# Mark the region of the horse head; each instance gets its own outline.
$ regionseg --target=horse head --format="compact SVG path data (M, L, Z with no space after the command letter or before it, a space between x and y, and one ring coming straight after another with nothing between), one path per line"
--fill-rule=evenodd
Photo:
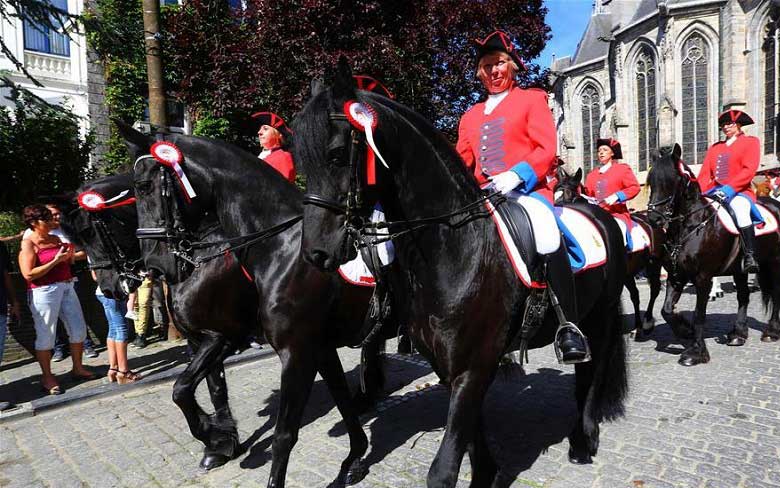
M210 191L203 183L202 173L207 170L194 162L199 158L199 151L193 149L184 136L167 135L156 138L144 135L124 123L118 122L118 126L133 160L133 184L137 201L138 228L136 234L140 242L140 250L147 270L152 273L165 275L167 281L172 284L179 283L188 277L193 270L193 262L188 258L192 249L191 244L197 238L196 233L202 220L204 206L210 204Z
M311 98L294 121L295 139L293 146L294 159L307 175L307 192L304 198L303 240L302 247L305 259L321 269L331 271L356 256L356 247L364 237L365 223L378 201L389 218L408 220L446 213L480 199L479 189L450 142L429 122L412 110L395 101L381 95L356 89L349 66L343 57L334 69L333 83L329 86L316 82L312 84Z
M106 296L123 299L140 285L140 250L135 234L137 224L131 175L126 173L104 177L85 183L70 198L68 202L63 202L61 226L66 235L76 244L84 248L89 257L90 267L96 274L98 285Z
M570 175L560 166L557 171L557 179L558 181L554 188L555 202L556 204L567 203L572 203L582 198L582 169L578 168L574 175Z
M680 214L680 208L686 197L686 193L695 186L699 186L695 183L695 177L690 169L681 159L681 149L678 143L671 147L661 147L654 158L654 162L648 174L647 181L651 190L648 206L648 219L651 225L658 227L666 227L676 215Z

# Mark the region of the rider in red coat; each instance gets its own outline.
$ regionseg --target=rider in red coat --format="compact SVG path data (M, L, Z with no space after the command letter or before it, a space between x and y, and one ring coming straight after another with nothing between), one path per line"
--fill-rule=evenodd
M290 137L292 133L282 118L271 112L258 112L251 116L259 121L261 125L258 133L258 137L263 150L258 157L270 165L285 177L289 182L294 183L296 175L295 167L291 153L282 149L282 144Z
M729 206L739 228L743 246L743 270L749 273L758 271L758 265L755 259L755 231L753 225L764 222L754 205L755 197L751 185L760 161L760 142L758 138L746 135L742 131L742 127L753 123L752 119L744 112L737 110L729 110L719 116L719 124L727 140L715 143L706 153L698 178L702 192L722 201Z
M539 195L546 202L535 216L540 219L549 219L549 226L558 226L552 208L553 196L546 177L556 166L556 132L546 93L538 89L523 89L515 85L515 76L524 66L508 35L500 31L495 31L482 40L476 40L478 64L477 75L488 93L487 100L472 107L461 117L457 149L467 167L481 186L491 182L498 191L523 205L523 198ZM557 249L543 255L547 286L557 297L564 315L573 323L578 317L573 276L565 245L562 239L559 244L552 243L548 247ZM562 363L574 363L588 360L586 340L577 327L568 323L560 325L555 336L556 344Z
M630 166L614 161L622 159L622 151L620 143L615 139L597 139L598 159L601 165L598 169L591 171L586 178L585 185L585 194L597 200L599 205L624 223L626 227L626 236L627 248L631 251L632 245L630 234L633 224L625 202L636 197L640 190L640 186Z

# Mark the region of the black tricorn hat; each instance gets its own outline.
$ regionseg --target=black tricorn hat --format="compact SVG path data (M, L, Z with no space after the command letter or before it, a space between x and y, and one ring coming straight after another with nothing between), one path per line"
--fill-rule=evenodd
M618 140L612 138L608 138L604 139L599 138L596 142L596 147L606 146L610 148L613 152L613 159L622 160L622 150L621 145Z
M511 39L508 34L497 29L482 40L474 39L473 42L477 49L477 60L481 59L486 54L495 51L506 52L515 62L519 70L523 72L527 70L520 56L512 43Z
M283 137L288 138L292 137L292 132L285 122L283 118L272 112L259 112L252 114L252 118L257 120L261 126L263 125L267 125L276 129L281 133Z
M719 115L718 120L719 126L721 126L732 123L736 123L742 126L753 124L754 122L752 118L744 112L739 110L729 110L724 112Z
M353 75L358 89L367 91L379 94L391 99L396 98L381 82L369 76L363 75Z

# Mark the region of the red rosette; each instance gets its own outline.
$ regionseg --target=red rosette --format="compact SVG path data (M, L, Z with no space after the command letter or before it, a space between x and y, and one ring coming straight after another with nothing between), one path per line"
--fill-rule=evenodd
M354 100L348 100L344 105L343 110L349 121L355 128L365 131L365 126L369 124L372 129L376 129L378 122L378 115L375 109L366 103L358 102Z
M181 164L183 161L183 155L180 149L173 143L166 141L158 141L151 146L150 153L157 161L167 166L172 167L176 164Z
M102 210L105 206L105 199L102 195L97 192L93 191L87 191L78 195L77 201L80 207L86 211L93 212Z

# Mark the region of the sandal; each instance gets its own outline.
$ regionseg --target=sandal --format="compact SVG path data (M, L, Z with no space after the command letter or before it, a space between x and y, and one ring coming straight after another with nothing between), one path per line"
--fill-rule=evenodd
M117 375L120 371L116 368L109 368L108 370L107 377L110 383L111 382L116 382L117 380Z
M55 384L56 385L47 388L46 386L42 385L41 386L42 391L48 394L49 395L58 395L62 394L62 391L59 385Z
M142 375L136 373L132 371L119 371L117 375L117 381L121 386L128 383L132 383L142 379Z

